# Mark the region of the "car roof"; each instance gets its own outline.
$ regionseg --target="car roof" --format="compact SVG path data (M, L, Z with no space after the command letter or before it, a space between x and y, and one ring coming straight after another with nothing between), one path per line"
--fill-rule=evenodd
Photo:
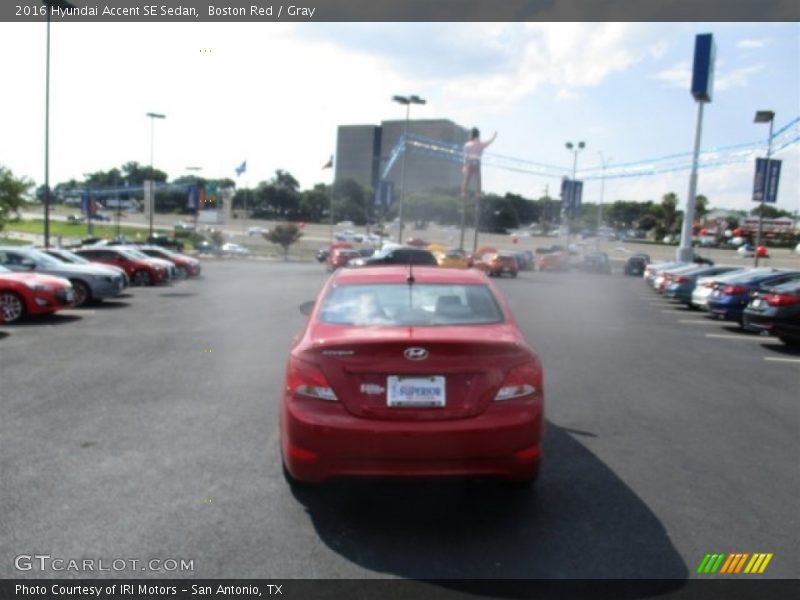
M412 272L416 283L423 284L486 284L486 277L481 271L472 270L443 269L433 266L414 265L412 270L408 265L390 265L377 267L367 266L356 269L341 270L336 272L333 276L337 285L374 283L378 284L391 283L406 283L409 272Z

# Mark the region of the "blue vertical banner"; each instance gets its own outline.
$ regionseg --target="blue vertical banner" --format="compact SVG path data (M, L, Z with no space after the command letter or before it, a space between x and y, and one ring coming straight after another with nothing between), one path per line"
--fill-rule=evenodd
M582 192L583 182L579 180L571 180L567 178L563 178L561 186L561 196L563 209L574 213L581 207L582 201Z
M187 209L196 211L198 207L199 201L199 197L198 186L195 184L189 186L188 190L187 199Z
M80 197L81 205L81 212L88 217L90 208L90 197L88 193L82 193Z
M756 160L752 201L759 202L763 201L766 203L776 203L780 176L781 164L781 160L758 158Z
M381 180L377 189L376 188L375 202L375 206L380 207L389 208L393 203L393 182L388 180Z

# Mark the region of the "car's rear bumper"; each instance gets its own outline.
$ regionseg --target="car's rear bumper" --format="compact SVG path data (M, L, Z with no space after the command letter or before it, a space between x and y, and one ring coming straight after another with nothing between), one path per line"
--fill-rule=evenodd
M477 417L461 419L422 422L416 421L382 421L353 417L341 404L310 399L284 399L281 416L282 450L285 465L292 476L300 481L320 481L333 478L366 476L383 477L488 476L517 480L534 478L539 470L543 421L543 404L540 396L524 400L508 401L494 405Z

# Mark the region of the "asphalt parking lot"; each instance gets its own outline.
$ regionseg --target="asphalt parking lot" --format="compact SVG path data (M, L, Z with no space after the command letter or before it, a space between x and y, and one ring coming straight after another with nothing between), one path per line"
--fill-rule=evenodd
M522 492L483 482L409 483L339 483L292 494L281 476L276 410L288 346L305 321L297 306L315 297L326 276L320 264L206 261L203 278L157 288L135 288L124 298L0 329L0 577L91 577L92 573L17 571L13 560L20 554L44 553L65 558L192 559L192 572L123 570L110 575L139 577L248 578L691 578L707 552L767 552L775 554L763 578L796 578L800 535L796 507L800 486L797 394L800 356L774 339L748 335L662 300L637 277L521 272L519 279L498 281L529 341L540 351L545 371L547 426L543 472L534 490Z

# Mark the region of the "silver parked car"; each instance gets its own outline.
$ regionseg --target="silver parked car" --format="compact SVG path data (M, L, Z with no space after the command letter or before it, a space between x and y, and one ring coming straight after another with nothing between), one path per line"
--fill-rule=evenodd
M78 306L92 300L99 300L118 296L126 288L126 282L123 276L116 271L103 266L92 264L87 265L65 263L37 249L31 247L3 246L0 249L0 264L12 271L19 272L33 272L62 277L70 281L75 291L75 305Z

